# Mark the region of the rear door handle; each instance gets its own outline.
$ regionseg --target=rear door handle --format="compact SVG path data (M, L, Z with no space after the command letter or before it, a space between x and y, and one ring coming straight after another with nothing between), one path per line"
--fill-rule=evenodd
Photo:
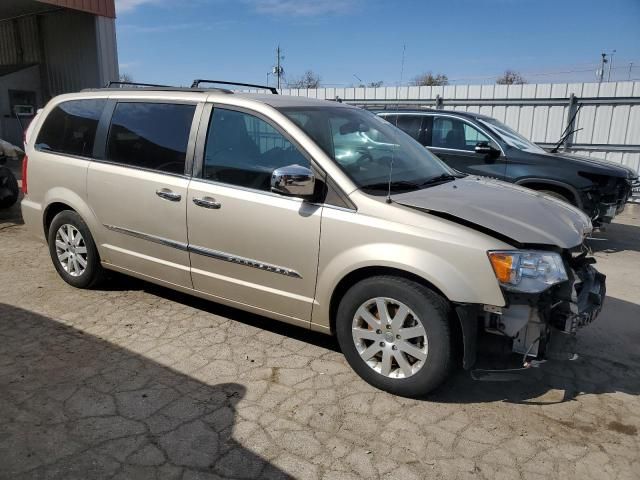
M181 199L181 194L172 191L166 188L163 188L156 191L156 195L164 199L175 202L179 202Z
M214 198L208 197L205 197L201 198L193 198L193 203L198 206L205 208L212 209L220 209L221 207L221 203L217 202Z

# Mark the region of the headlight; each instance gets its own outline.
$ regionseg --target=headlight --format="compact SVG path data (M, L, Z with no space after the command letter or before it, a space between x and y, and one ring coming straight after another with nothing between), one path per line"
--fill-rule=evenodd
M501 285L508 290L529 293L539 293L553 285L564 281L568 279L561 256L557 253L543 251L510 250L506 251L489 251L488 255L496 276Z

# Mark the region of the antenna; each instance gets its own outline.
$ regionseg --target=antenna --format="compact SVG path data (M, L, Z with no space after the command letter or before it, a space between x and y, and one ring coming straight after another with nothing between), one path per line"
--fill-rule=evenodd
M393 153L390 162L389 177L388 186L388 190L386 199L386 203L388 204L392 203L391 195L391 191L392 175L393 164L395 153Z
M391 194L392 175L393 167L393 163L395 158L395 154L396 146L392 147L392 153L390 161L388 188L386 202L388 204L392 203ZM399 90L401 87L402 77L402 73L404 69L404 56L406 45L407 44L403 45L402 66L400 80L400 84L396 86L396 101L398 101L398 107L399 105ZM399 115L395 115L395 127L398 128Z

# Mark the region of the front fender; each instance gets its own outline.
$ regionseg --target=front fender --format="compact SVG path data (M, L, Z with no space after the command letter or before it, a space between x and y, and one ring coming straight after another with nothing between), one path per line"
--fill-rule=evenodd
M316 304L313 311L312 323L326 327L330 325L330 304L333 293L340 282L350 274L364 268L371 267L394 269L410 273L424 279L436 288L451 302L489 304L499 306L504 306L504 299L485 252L475 251L478 255L468 250L458 257L458 264L447 261L444 257L417 247L384 243L370 243L347 249L334 256L319 269L316 293ZM455 257L456 246L451 246L451 253Z

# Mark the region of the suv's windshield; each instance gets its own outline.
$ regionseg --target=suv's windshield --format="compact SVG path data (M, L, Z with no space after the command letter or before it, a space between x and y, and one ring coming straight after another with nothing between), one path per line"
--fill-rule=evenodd
M417 189L452 178L456 173L407 134L370 112L356 108L334 107L283 107L278 109L299 126L342 168L358 187L373 194L385 194L391 179L391 189L395 191Z
M479 120L490 128L496 133L501 136L506 143L515 148L529 152L536 153L546 153L546 151L503 123L493 118L479 118Z

